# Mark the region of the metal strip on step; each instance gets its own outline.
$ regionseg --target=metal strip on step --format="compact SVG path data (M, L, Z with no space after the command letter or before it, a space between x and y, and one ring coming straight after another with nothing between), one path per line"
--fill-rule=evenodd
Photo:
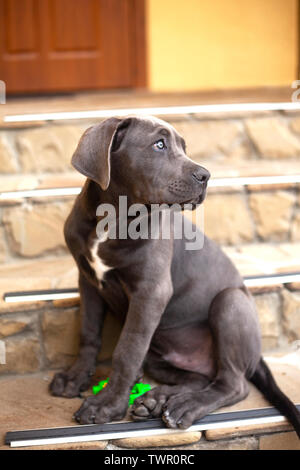
M55 289L45 290L23 291L4 293L3 298L6 303L20 302L45 301L62 299L79 298L79 292L77 288L69 288L67 289ZM265 275L244 276L244 282L247 287L255 287L296 282L300 282L300 272L294 272L290 273L285 273Z
M8 115L4 116L4 122L26 122L59 120L108 118L115 116L121 117L131 115L157 115L161 116L203 113L203 114L226 113L242 112L247 111L253 112L268 111L281 111L300 110L300 106L299 102L252 102L248 103L233 103L196 105L180 106L150 107L132 108L110 109L102 110L73 111L61 112L36 113L28 114Z
M202 431L210 429L219 429L228 427L243 426L254 424L273 423L285 421L287 419L275 408L269 407L265 408L237 411L214 413L210 414L195 422L191 427L186 430L166 428L164 423L159 419L153 419L140 422L122 422L102 424L74 426L55 428L15 431L7 432L5 438L5 443L13 447L18 447L77 442L82 442L144 436L170 434L195 431ZM300 404L295 405L300 412Z
M208 183L208 187L221 188L235 187L240 186L263 185L290 184L300 184L300 177L299 173L294 175L257 176L253 176L245 177L241 176L237 177L223 177L212 178ZM60 188L49 188L25 190L6 191L0 192L0 201L16 199L54 197L77 196L81 191L82 187L62 187Z
M248 176L226 177L221 177L213 178L208 181L208 187L216 187L220 188L225 187L248 186L259 185L264 185L287 184L296 184L300 183L300 177L299 173L294 175L285 175L263 176Z
M7 293L6 292L3 296L4 301L8 303L19 302L45 301L52 300L57 300L75 298L79 297L79 292L78 288L69 288L67 289L58 289L26 291L19 291Z
M61 188L51 188L37 189L27 190L5 191L0 193L0 201L15 199L31 198L52 197L57 197L74 196L79 194L82 188L80 187L63 187Z
M285 284L295 282L300 282L300 272L292 272L288 273L279 273L262 275L244 276L244 282L247 287L254 287L267 286L277 284Z

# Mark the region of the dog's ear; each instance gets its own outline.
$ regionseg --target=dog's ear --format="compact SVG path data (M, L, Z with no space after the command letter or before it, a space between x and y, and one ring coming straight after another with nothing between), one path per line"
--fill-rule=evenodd
M108 119L97 125L88 128L82 136L74 153L71 162L72 164L79 172L98 183L104 191L108 188L110 181L110 156L114 141L117 137L118 131L126 128L130 124L130 119L122 119L113 117ZM118 137L118 144L120 144L120 140Z

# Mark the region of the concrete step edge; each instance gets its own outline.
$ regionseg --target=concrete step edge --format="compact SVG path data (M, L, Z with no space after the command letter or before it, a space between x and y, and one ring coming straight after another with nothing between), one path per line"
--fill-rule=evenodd
M300 183L300 174L296 174L294 175L284 175L262 176L249 176L216 178L212 178L208 183L208 188L212 188L216 190L241 188L245 187L251 190L251 188L258 189L262 189L266 188L271 189L278 189L278 187L293 187ZM79 194L81 190L82 186L66 186L62 187L55 187L27 189L21 189L13 191L4 191L0 192L0 201L8 201L22 199L30 199L34 198L75 196Z
M53 121L61 120L106 118L114 116L141 115L156 115L160 116L177 115L201 114L232 113L248 111L252 112L269 111L300 111L300 106L299 102L255 102L253 103L235 103L209 104L181 106L140 107L134 108L122 108L95 110L57 112L37 113L27 113L11 115L6 115L3 120L5 123Z

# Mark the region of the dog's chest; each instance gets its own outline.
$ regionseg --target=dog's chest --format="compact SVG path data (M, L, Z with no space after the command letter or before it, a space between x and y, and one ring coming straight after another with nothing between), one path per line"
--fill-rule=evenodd
M99 245L105 241L106 240L96 238L92 243L90 250L90 258L88 261L91 267L94 271L97 279L99 283L101 282L105 273L106 272L112 268L108 266L102 261L102 260L98 253L99 253Z

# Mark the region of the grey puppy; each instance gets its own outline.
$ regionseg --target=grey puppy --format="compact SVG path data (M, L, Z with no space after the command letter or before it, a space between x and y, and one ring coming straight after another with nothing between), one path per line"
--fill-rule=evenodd
M260 332L254 302L234 265L213 241L204 236L204 247L196 251L185 250L185 239L129 239L98 239L96 232L97 218L96 211L99 204L110 203L116 209L117 223L121 223L118 205L120 195L127 197L128 204L141 203L148 207L152 204L191 203L193 208L204 201L209 172L186 156L184 140L172 126L156 118L129 117L124 119L111 118L88 129L81 138L72 159L73 166L88 178L65 224L65 240L79 268L79 283L82 321L79 357L68 371L56 374L50 386L51 393L58 396L75 397L89 386L101 344L101 332L106 311L120 318L123 324L121 335L113 355L112 372L108 386L98 395L86 398L74 417L80 424L101 423L123 418L127 410L130 390L140 376L143 367L161 384L136 400L132 409L132 418L137 420L160 416L168 427L186 429L196 420L222 406L231 405L245 398L249 392L248 381L253 382L263 393L292 423L300 437L300 415L293 403L280 391L261 355Z

